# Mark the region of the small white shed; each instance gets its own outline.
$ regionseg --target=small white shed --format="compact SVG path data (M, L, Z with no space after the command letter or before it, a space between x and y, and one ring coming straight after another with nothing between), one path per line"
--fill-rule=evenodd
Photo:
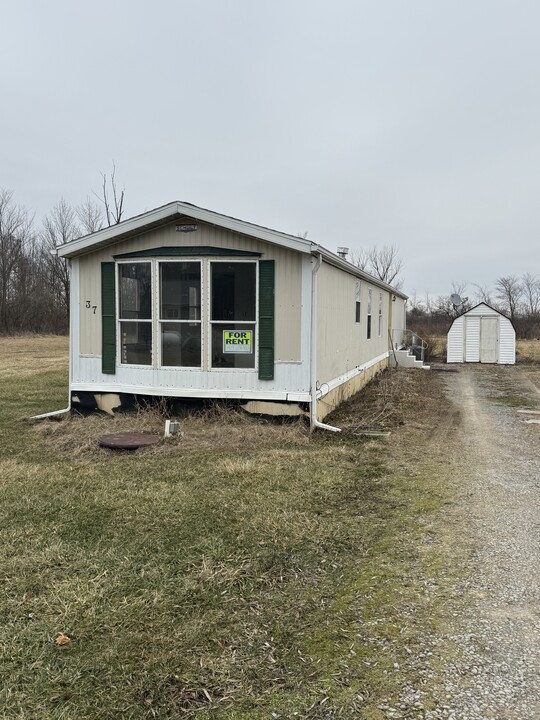
M484 302L480 303L454 320L448 332L447 339L447 363L475 362L498 364L515 364L515 331L510 319Z

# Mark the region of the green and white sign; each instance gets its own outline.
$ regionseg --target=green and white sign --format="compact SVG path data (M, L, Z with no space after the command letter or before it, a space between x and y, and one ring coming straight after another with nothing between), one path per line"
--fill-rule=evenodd
M223 333L223 353L246 353L250 354L253 352L252 339L252 331L224 330Z

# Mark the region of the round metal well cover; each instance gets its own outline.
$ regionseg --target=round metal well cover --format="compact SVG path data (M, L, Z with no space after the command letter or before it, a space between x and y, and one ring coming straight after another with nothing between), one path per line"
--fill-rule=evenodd
M157 435L151 433L131 432L121 432L100 437L98 442L100 446L111 449L130 450L135 450L141 447L145 447L156 444L162 439Z

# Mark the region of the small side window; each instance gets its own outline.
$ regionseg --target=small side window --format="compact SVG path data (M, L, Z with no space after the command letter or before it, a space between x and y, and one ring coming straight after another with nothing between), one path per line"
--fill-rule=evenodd
M368 292L367 318L367 339L371 339L371 332L372 310L372 289L369 289Z
M356 278L355 285L355 321L358 325L361 321L361 281Z

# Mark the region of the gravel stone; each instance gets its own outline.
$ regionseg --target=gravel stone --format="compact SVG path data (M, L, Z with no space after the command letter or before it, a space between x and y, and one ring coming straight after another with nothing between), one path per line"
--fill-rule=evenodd
M456 373L445 373L446 391L462 412L457 431L460 458L454 463L453 479L458 489L458 502L450 514L458 529L458 543L468 548L469 567L453 596L446 629L437 636L426 637L426 649L411 660L421 678L420 687L404 686L397 707L385 707L389 717L411 718L416 717L428 720L540 720L540 427L525 422L514 406L504 404L504 396L524 397L528 409L539 409L540 391L534 383L534 374L519 366L464 366ZM418 702L430 708L418 713ZM436 583L428 592L437 593Z

